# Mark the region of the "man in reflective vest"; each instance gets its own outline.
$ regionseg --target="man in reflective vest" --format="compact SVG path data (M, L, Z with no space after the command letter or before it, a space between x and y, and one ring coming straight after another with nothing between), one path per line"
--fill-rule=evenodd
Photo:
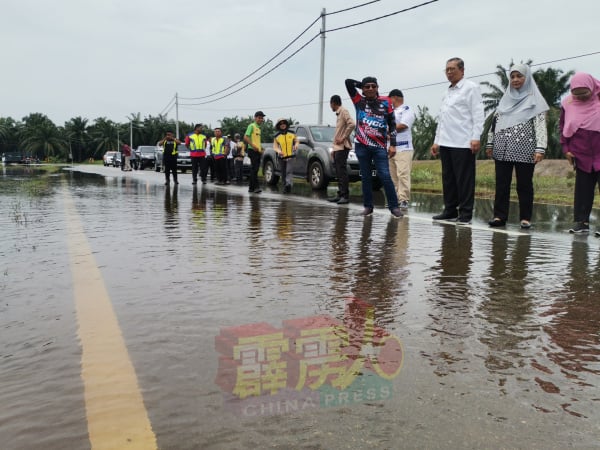
M218 127L214 129L215 136L211 140L211 153L214 159L215 169L217 180L216 184L221 185L227 184L227 174L226 157L228 153L228 146L225 145L225 140L223 137L221 128Z
M165 185L170 185L170 173L174 174L173 175L174 184L178 184L177 175L177 158L178 154L177 145L182 143L179 139L175 138L172 131L167 131L165 137L157 144L163 148L163 163L165 170Z
M190 154L192 165L193 186L197 184L197 180L198 172L200 171L201 180L204 185L206 181L208 169L206 158L206 136L202 134L202 124L196 124L193 132L186 136L185 141L186 147L190 150Z

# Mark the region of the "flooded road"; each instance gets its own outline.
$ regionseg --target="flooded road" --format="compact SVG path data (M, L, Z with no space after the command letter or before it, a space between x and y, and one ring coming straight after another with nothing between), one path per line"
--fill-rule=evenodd
M571 208L534 206L535 229L522 233L515 224L502 231L487 228L492 201L477 201L473 226L461 227L432 223L431 215L442 210L440 196L415 195L407 218L392 219L381 196L374 216L362 219L359 195L346 208L323 201L327 193L315 193L298 184L289 196L269 189L250 197L245 186L191 186L191 175L180 175L180 186L164 187L162 175L147 171L124 173L114 168L82 167L50 175L28 170L5 168L0 180L0 449L160 448L165 449L280 449L521 448L534 449L599 448L600 432L600 239L564 233L571 223Z

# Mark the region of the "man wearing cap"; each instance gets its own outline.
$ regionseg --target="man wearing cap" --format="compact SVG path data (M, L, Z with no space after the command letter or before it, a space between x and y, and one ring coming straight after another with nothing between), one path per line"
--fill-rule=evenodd
M350 79L345 80L346 87L356 110L355 152L359 161L361 175L364 209L361 215L370 216L373 212L373 200L371 170L371 163L374 163L379 178L383 184L387 201L388 207L393 217L400 218L404 216L398 205L398 200L393 182L390 175L388 158L394 157L396 150L396 128L392 104L388 97L379 97L377 79L373 77L366 77L361 81ZM357 88L362 89L363 95L357 92ZM388 135L390 141L389 150L387 147Z
M339 204L345 204L349 202L349 180L347 170L347 160L352 144L350 137L355 128L356 124L347 109L342 106L341 96L337 95L333 95L330 100L330 107L337 117L336 123L336 127L332 149L333 153L333 157L338 183L338 191L336 196L327 200Z
M475 185L475 157L480 148L480 136L483 130L484 112L481 92L478 84L464 78L464 61L459 58L452 58L447 61L445 72L450 85L447 90L441 105L434 142L431 148L431 153L435 158L439 154L442 166L442 174L444 209L440 214L433 216L433 220L451 220L463 225L471 223L474 203Z
M185 145L190 151L190 157L192 165L192 171L193 185L197 185L197 180L198 172L200 172L201 182L206 185L207 170L208 170L206 159L206 136L202 132L202 124L196 124L193 132L186 136L185 141Z
M258 179L258 173L260 165L262 151L261 140L261 130L260 126L264 121L265 114L261 111L257 111L254 116L254 122L248 125L244 137L244 141L247 146L247 152L251 162L251 171L249 179L249 192L258 194L263 191L259 188Z
M391 176L396 188L400 209L407 209L409 205L411 181L411 176L412 160L414 151L412 143L411 128L415 120L414 112L405 104L402 92L398 89L393 89L389 94L390 99L394 108L395 121L397 134L396 137L396 154L389 161Z
M298 140L295 134L288 131L289 125L289 120L282 118L276 122L275 128L277 132L274 138L273 148L280 158L280 168L281 172L284 177L284 193L290 193L292 188L293 180L293 158L295 157L298 146Z

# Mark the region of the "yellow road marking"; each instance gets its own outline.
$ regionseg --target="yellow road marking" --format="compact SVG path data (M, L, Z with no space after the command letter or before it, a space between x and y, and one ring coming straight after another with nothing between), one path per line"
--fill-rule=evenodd
M145 450L157 448L156 438L152 429L139 387L134 367L130 359L122 334L100 271L96 264L73 200L70 194L65 193L65 207L67 219L67 238L71 261L74 297L79 328L78 332L82 350L81 374L84 385L84 391L89 438L93 449L141 449Z

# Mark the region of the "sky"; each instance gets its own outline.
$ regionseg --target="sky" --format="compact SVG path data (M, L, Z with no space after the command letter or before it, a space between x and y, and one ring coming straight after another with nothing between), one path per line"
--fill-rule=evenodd
M31 113L44 113L58 126L79 115L91 121L101 116L125 124L134 113L144 117L166 113L168 118L217 126L223 117L246 117L261 109L273 121L282 116L304 123L317 123L319 112L319 83L321 43L319 36L292 58L257 82L223 99L202 105L198 104L229 93L234 89L200 100L243 79L274 56L319 17L323 8L329 13L366 3L370 0L302 0L294 2L273 0L238 1L176 0L3 0L0 33L0 55L3 61L0 88L0 116L19 120ZM497 66L531 59L537 64L598 52L592 55L541 65L533 69L550 67L589 72L600 79L600 46L597 39L599 0L462 0L438 0L421 7L362 25L326 33L323 123L335 124L335 116L329 108L330 95L340 94L345 105L350 106L344 83L345 78L378 77L381 95L396 87L403 91L406 103L414 108L426 105L435 116L446 86L443 70L447 59L457 56L465 60L465 77L498 83L496 76L474 77L494 72ZM382 0L351 10L326 16L327 31L418 5L428 0ZM280 62L319 33L320 19L282 57L234 88L240 88ZM176 108L174 100L177 93L179 100Z

